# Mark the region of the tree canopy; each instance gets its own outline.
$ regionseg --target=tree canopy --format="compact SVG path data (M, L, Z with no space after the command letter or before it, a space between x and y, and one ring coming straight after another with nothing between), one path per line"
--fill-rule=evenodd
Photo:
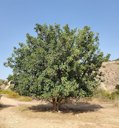
M100 79L99 69L101 66L102 62L107 61L110 55L104 56L99 47L99 39L97 34L91 31L90 27L86 26L82 29L71 29L67 24L63 27L57 24L53 25L44 25L36 24L35 30L37 35L36 36L32 36L29 34L26 35L26 43L20 43L18 48L14 47L13 55L7 59L5 65L13 69L13 76L12 78L14 82L14 88L19 94L24 95L47 99L52 101L55 110L57 109L59 104L65 99L69 97L75 97L90 96L99 83Z

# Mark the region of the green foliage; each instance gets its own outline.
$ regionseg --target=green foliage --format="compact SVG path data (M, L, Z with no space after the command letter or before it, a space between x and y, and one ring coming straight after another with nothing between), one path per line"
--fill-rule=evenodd
M7 78L8 81L13 81L14 77L13 79L13 75L9 75Z
M109 56L104 57L103 52L100 51L98 47L99 43L98 34L96 34L90 30L90 27L86 26L81 30L79 29L70 29L68 25L65 25L63 28L56 24L54 25L42 25L36 24L35 30L38 36L34 37L28 34L26 36L27 38L26 43L19 43L19 48L15 48L11 57L7 61L5 65L13 69L13 76L12 78L15 84L14 89L21 95L32 96L46 99L50 100L51 98L53 103L60 103L64 99L70 97L79 97L90 96L99 83L100 80L99 69L102 63L103 62L108 60Z

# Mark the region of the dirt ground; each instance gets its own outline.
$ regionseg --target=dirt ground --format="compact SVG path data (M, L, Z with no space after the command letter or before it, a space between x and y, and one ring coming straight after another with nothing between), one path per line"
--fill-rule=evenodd
M114 103L101 103L94 101L86 103L81 103L73 105L69 104L63 106L59 112L55 113L54 114L51 110L51 105L46 103L47 102L42 101L22 102L2 96L1 101L2 104L0 108L0 128L83 128L119 128L119 107L115 106Z

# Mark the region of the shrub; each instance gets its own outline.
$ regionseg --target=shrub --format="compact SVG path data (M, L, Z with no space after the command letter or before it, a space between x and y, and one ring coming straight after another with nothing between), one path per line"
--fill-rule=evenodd
M110 92L100 89L101 90L96 90L93 97L98 98L104 101L114 100L118 100L119 98L119 92L118 91Z
M32 98L27 96L21 96L17 93L11 90L0 90L0 94L6 94L8 96L6 97L17 99L21 101L27 101L25 102L29 101L32 101Z

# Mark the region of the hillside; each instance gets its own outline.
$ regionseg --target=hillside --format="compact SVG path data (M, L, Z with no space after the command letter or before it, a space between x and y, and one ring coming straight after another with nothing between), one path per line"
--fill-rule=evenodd
M100 68L101 71L104 75L104 80L106 80L102 83L101 84L102 87L107 90L114 90L116 85L119 83L119 61L111 61L109 62L104 62L102 65L101 70Z

